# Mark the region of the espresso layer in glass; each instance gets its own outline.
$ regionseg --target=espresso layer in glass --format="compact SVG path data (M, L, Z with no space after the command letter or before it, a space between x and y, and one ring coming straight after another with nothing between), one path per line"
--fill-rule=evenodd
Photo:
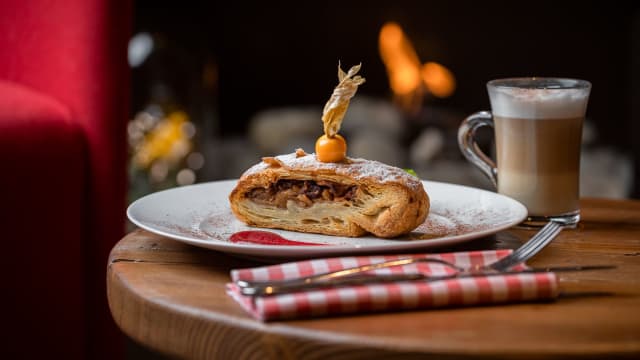
M498 192L514 198L526 205L530 215L556 215L570 213L579 210L579 177L581 136L583 117L557 118L517 118L494 115L496 140L498 175Z

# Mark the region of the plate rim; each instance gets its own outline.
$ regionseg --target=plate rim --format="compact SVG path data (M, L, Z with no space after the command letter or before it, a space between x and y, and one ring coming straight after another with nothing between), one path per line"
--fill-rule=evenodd
M431 183L439 186L464 188L471 191L489 194L510 202L519 209L520 213L513 221L481 230L460 234L430 239L416 240L400 244L392 244L356 245L352 246L344 245L303 246L299 245L270 245L235 243L227 242L211 237L207 240L186 236L182 234L168 232L150 225L136 218L133 213L139 205L154 197L161 196L169 192L188 191L198 187L204 187L219 184L237 182L238 179L224 179L171 188L151 193L135 200L126 209L127 218L138 227L155 234L196 246L226 253L257 256L268 258L299 257L305 256L310 257L343 254L394 252L424 248L433 248L456 244L494 234L517 225L526 219L528 213L526 207L518 201L510 197L492 191L459 184L437 181L421 180L426 189ZM273 250L277 250L277 254L271 254Z

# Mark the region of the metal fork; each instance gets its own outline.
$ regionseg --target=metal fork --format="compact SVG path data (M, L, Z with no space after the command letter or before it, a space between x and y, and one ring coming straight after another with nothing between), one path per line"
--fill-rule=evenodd
M509 269L516 265L524 262L534 256L553 240L563 229L562 225L554 221L550 221L537 233L528 241L509 255L493 263L480 267L480 268L485 270L504 271Z
M467 268L463 268L447 261L433 258L404 258L366 265L294 279L281 280L253 281L238 280L236 282L242 294L254 296L268 295L330 285L336 285L335 280L340 279L346 281L340 281L340 285L368 282L375 277L371 276L367 278L356 278L355 275L374 270L417 263L437 263L451 268L456 271L455 275L432 277L433 280L462 276L471 276L497 274L507 271L516 265L524 262L535 255L557 236L563 228L559 223L551 221L542 228L529 240L515 251L495 262L481 266L474 266ZM421 279L430 276L421 274L400 274L396 277L387 276L386 282L395 278L404 280ZM579 266L563 270L583 270Z

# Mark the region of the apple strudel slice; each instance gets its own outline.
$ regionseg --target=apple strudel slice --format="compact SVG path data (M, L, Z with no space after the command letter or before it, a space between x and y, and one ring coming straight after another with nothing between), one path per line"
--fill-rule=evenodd
M383 238L393 237L409 232L425 221L429 210L429 199L419 179L401 169L375 161L348 158L338 163L319 162L314 154L307 154L299 149L295 153L266 158L246 171L241 177L229 197L231 208L236 217L251 226L333 235L355 237L370 233Z

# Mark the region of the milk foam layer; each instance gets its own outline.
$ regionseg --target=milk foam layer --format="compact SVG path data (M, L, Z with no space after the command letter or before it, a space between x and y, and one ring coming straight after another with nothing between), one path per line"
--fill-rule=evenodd
M497 116L528 119L546 119L569 118L583 117L585 115L589 93L589 89L533 89L529 88L493 87L489 86L489 93L491 104L493 114Z

